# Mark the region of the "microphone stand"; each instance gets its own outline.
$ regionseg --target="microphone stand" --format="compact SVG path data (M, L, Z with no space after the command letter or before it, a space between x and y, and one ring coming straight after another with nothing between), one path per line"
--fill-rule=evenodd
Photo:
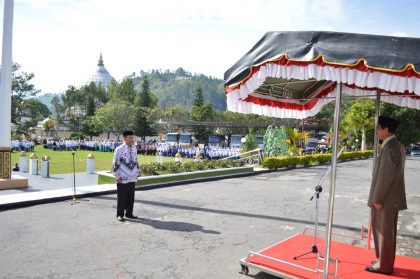
M76 153L71 146L68 147L71 149L72 159L72 164L73 182L73 197L71 205L76 205L74 204L78 203L76 189L76 184L75 167L75 153Z
M294 257L292 258L295 260L303 256L311 253L318 254L322 257L322 256L319 252L319 250L317 244L318 233L319 217L319 207L318 205L319 195L322 191L322 186L321 186L324 180L329 173L331 169L332 165L330 163L330 165L326 167L316 187L315 188L315 192L310 199L311 202L315 197L315 209L316 213L315 220L315 224L314 243L309 251L305 252ZM343 146L337 156L338 159L345 147ZM347 141L342 141L345 142Z

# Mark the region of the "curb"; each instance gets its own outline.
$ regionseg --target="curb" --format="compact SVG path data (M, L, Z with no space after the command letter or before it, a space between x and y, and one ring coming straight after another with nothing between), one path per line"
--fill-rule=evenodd
M136 191L144 191L170 187L183 185L186 184L197 184L195 183L214 181L226 179L243 177L275 172L282 172L292 170L301 169L305 169L318 166L327 166L330 164L321 164L323 165L305 166L300 166L292 168L268 169L261 170L252 172L248 172L235 174L224 175L220 176L191 179L173 182L168 182L152 184L145 186L136 186ZM66 196L54 197L36 200L26 201L4 204L0 204L0 211L13 209L37 205L72 200L74 195L68 195ZM83 198L99 196L104 195L116 194L118 190L108 190L106 191L94 192L76 195L78 199ZM338 164L355 160L350 160L348 161L341 161L337 162ZM371 158L361 158L356 160L366 160Z
M135 191L145 191L176 186L187 184L194 184L202 182L216 181L219 180L235 178L258 175L259 174L273 172L272 170L263 170L255 172L249 172L234 174L225 175L221 176L200 178L183 180L182 181L170 182L152 184L145 186L136 186ZM36 205L52 203L71 200L73 199L73 195L67 195L65 196L53 197L49 198L34 200L17 202L13 203L4 204L0 204L0 211L32 206ZM108 191L103 191L81 194L77 195L77 199L104 195L115 194L117 193L117 190L106 190Z

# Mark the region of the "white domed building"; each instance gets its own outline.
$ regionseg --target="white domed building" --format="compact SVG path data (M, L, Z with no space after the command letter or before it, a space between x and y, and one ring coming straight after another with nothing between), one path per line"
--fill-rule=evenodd
M106 90L107 90L110 83L113 78L105 67L104 62L102 57L102 53L101 52L100 57L97 66L96 72L88 78L88 79L85 84L89 84L93 81L96 85L100 85Z

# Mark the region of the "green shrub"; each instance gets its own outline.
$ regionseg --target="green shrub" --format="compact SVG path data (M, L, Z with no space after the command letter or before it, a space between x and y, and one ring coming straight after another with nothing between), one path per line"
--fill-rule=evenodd
M331 161L331 153L326 154L319 154L298 156L276 157L268 157L264 158L263 163L263 167L274 170L280 168L292 168L298 166L296 165L304 166L320 164L324 164ZM373 156L373 150L368 150L366 151L346 152L340 153L339 161L360 159L364 158L368 158Z
M195 170L196 169L195 162L189 161L187 162L183 162L182 164L182 168L184 172L191 172Z
M150 162L152 163L142 164L140 165L139 169L140 175L146 176L155 175L159 173L160 164L154 162Z
M198 171L205 170L209 170L221 168L225 168L240 167L245 165L245 162L242 160L203 160L199 161L195 161L175 162L174 161L161 163L153 162L148 163L140 165L139 170L141 176L146 176L164 174L176 173Z

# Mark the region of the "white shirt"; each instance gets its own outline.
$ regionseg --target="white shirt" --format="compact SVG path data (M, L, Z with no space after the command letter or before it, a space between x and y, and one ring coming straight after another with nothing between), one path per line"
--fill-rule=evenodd
M113 165L113 173L116 179L121 179L122 183L137 182L138 177L139 173L138 166L138 160L136 147L133 145L129 147L129 146L124 143L116 148L114 152Z

